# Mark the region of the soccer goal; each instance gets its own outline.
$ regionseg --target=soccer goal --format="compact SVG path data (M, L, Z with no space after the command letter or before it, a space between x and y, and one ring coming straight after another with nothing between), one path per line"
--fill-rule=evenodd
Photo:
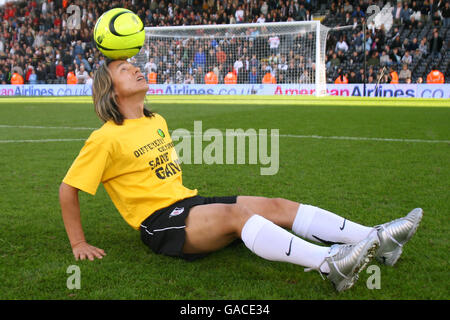
M260 84L259 88L276 84L294 90L318 96L326 94L325 52L327 35L329 28L321 25L320 21L304 21L296 22L232 24L160 27L146 27L146 43L135 58L151 85L176 85L183 88L182 93L190 92L189 87L201 85L205 88L213 88L205 85L220 85L221 89L233 84L235 87L250 88ZM255 93L247 90L235 90L236 94Z

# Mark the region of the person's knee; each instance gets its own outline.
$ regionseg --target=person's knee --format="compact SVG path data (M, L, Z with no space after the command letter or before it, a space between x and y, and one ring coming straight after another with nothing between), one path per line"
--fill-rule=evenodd
M232 204L228 206L227 211L228 211L224 222L230 224L231 228L234 232L235 233L239 235L241 230L245 223L254 213L252 212L246 207L242 205L235 203L237 204Z
M274 212L280 212L284 211L284 209L286 205L286 200L282 198L270 198L269 201L270 201L270 205L273 209Z
M267 206L268 210L267 218L276 224L283 227L291 227L293 220L298 209L299 204L296 202L282 198L269 198L267 202Z
M293 201L282 198L269 198L268 201L268 207L271 208L271 211L278 214L283 214L296 210L299 204Z

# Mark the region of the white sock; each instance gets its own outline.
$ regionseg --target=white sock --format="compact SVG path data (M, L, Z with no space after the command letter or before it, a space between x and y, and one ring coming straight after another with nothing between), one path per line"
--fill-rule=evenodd
M253 252L257 255L267 260L276 261L288 262L311 268L317 268L323 261L329 252L329 247L325 247L312 244L296 236L259 215L253 215L245 224L242 230L241 237L245 245ZM329 266L325 263L321 267L321 271L325 273L329 273Z
M373 229L350 221L331 212L310 205L300 204L297 214L292 227L292 231L299 236L306 238L306 239L331 245L333 243L340 243L351 244L356 243L366 238Z

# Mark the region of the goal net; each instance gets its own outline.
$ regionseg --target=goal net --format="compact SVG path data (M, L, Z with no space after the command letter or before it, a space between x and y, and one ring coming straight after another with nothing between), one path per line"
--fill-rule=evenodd
M146 27L146 43L139 53L133 58L146 76L150 85L150 90L155 89L155 93L166 94L237 94L273 93L274 88L290 88L292 94L326 95L325 51L328 28L315 21L297 22L263 23L208 25L164 27ZM225 90L231 87L235 90Z

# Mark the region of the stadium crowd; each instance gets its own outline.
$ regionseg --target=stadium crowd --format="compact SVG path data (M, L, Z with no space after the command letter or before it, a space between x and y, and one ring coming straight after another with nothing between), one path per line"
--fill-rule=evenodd
M326 53L327 82L348 83L375 82L380 78L382 83L439 82L448 81L449 63L450 10L448 0L423 0L398 2L394 6L393 12L394 24L390 30L376 29L369 24L365 39L361 25L365 21L368 6L375 4L382 7L387 1L359 0L289 0L285 1L259 0L183 0L167 1L145 0L109 0L99 1L34 0L10 2L0 9L0 84L30 84L51 83L56 84L91 83L94 71L105 61L103 55L96 49L91 37L96 20L103 12L115 7L125 7L137 13L146 26L253 23L310 20L314 17L325 15L322 23L330 27L348 25L354 26L339 32L329 32ZM151 83L292 83L313 82L314 64L301 54L272 50L272 44L285 40L277 37L255 45L259 50L252 50L250 42L225 43L226 48L218 44L196 45L191 43L178 52L155 41L144 48L148 58L143 69ZM415 69L424 58L428 62L434 77L414 76ZM80 7L81 22L78 29L71 25L71 13L66 9L73 4ZM428 28L430 37L419 36L423 28ZM365 52L367 65L367 79L362 64ZM169 56L167 60L159 59L161 52ZM412 35L418 35L410 39L404 35L406 31ZM205 70L205 66L215 66L210 70Z

